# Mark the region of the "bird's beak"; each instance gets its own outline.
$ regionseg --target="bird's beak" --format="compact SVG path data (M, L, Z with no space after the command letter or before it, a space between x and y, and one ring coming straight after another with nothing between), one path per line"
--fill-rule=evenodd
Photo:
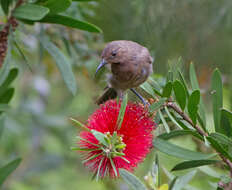
M98 67L97 67L95 75L97 74L100 69L104 67L107 63L103 58L102 60Z

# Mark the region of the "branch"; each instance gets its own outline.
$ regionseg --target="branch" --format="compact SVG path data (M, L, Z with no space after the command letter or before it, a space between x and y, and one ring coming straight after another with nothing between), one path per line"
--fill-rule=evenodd
M8 47L8 37L10 33L10 31L11 27L14 32L15 30L18 25L18 23L16 19L14 18L13 13L16 8L20 6L23 2L23 0L18 0L18 2L16 4L14 8L11 12L9 18L7 22L2 30L1 32L0 30L0 67L1 67L4 61L4 59L6 55Z
M167 107L172 108L174 110L186 121L193 127L198 131L198 133L202 135L203 136L208 136L208 134L201 129L200 126L196 125L195 126L192 120L191 120L189 116L184 113L177 105L172 102L168 102L167 105Z
M194 124L190 117L181 110L174 102L170 101L168 101L166 105L168 107L172 109L176 112L186 121L194 128L195 128L198 133L204 137L207 137L208 135L208 133L207 133L200 128L200 126ZM221 158L226 165L228 166L230 170L230 175L232 179L232 162L221 154L219 153L218 153ZM232 182L231 183L232 185Z

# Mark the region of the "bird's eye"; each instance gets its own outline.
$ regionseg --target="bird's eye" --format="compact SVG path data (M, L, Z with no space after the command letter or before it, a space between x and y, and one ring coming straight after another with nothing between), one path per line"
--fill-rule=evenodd
M113 58L114 57L116 56L116 52L113 51L111 54Z

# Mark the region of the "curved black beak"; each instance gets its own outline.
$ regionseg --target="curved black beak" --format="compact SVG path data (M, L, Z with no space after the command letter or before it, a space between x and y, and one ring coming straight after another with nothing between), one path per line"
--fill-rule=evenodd
M107 63L103 58L101 62L99 65L96 70L95 77L96 75L100 69L104 67Z

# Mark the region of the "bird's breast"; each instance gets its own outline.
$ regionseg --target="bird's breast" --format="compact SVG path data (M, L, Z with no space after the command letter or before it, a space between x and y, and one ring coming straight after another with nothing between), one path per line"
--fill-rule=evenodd
M125 64L119 63L121 64L117 63L111 65L112 76L111 76L109 81L112 87L116 88L117 89L122 89L124 90L129 88L133 88L138 86L143 83L147 79L150 74L152 69L149 67L152 67L152 65L147 63L143 63L143 64L136 62L134 63Z

